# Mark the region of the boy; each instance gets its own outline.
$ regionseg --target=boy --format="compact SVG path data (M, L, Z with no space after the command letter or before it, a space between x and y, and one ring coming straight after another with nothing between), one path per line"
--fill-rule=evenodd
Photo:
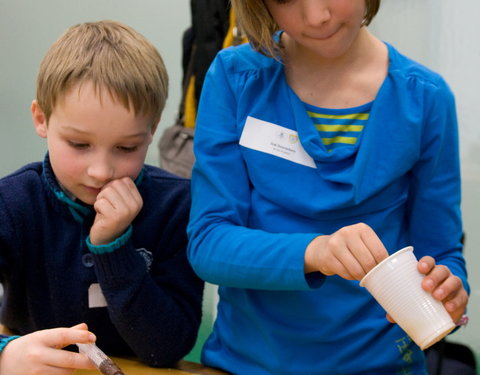
M0 343L0 371L1 375L41 373L70 373L72 369L90 369L94 367L84 355L60 349L72 344L96 341L98 346L109 355L135 355L148 365L160 367L171 365L186 355L194 345L201 317L201 300L203 284L194 274L185 256L187 240L185 231L190 203L189 182L154 167L143 164L167 98L168 77L162 60L156 49L142 36L128 26L112 21L101 21L73 26L49 49L41 64L37 84L37 97L30 106L36 133L47 140L48 152L43 162L33 163L0 180L0 280L5 290L1 319L3 325L18 336L4 337Z

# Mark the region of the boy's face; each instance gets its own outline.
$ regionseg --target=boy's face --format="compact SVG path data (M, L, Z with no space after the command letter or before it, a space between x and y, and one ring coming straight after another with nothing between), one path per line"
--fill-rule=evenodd
M92 205L103 186L114 179L129 177L133 180L137 177L143 166L149 144L151 143L154 130L150 119L144 116L137 116L111 97L106 89L102 91L101 100L92 83L85 83L80 87L75 85L56 105L47 124L43 113L35 100L32 104L32 115L37 134L47 140L50 159L53 170L59 182L66 190L85 203Z

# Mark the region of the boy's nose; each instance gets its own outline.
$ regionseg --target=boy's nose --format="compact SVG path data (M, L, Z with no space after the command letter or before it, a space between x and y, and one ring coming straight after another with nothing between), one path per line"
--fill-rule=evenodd
M105 156L92 162L88 168L88 175L97 181L104 183L113 179L114 175L114 168L112 164L108 160Z

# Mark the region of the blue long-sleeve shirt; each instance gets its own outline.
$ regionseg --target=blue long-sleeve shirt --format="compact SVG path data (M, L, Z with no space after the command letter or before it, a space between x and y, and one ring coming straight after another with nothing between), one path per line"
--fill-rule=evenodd
M327 151L303 104L287 83L282 63L253 51L248 44L220 52L210 68L203 87L196 126L195 147L196 161L192 178L192 207L190 220L188 256L196 272L207 281L220 285L218 314L213 333L204 347L202 360L205 364L222 368L237 374L425 374L423 354L398 326L388 322L382 309L358 283L338 277L304 273L304 255L307 245L318 235L331 234L344 226L363 222L374 228L390 253L413 244L417 258L429 254L460 277L468 289L461 242L460 181L457 122L453 95L441 76L405 57L388 44L389 62L388 74L372 105L368 121L356 145Z
M190 351L195 342L201 318L201 306L203 283L193 272L186 257L186 227L190 205L190 182L154 167L146 165L136 183L145 204L126 233L107 248L88 247L87 239L95 214L93 208L71 200L60 188L53 174L47 154L44 163L32 163L0 180L0 280L4 287L1 315L1 323L15 333L22 335L38 330L63 326L68 327L86 321L90 330L96 334L98 346L109 355L136 355L147 364L154 366L168 366L179 360ZM99 283L108 307L89 307L89 288Z

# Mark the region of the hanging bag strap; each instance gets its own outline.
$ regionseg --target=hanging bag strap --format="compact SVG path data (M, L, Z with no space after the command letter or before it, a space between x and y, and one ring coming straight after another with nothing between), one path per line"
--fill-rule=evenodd
M194 62L194 58L196 51L196 46L194 45L192 46L191 57L188 63L182 88L182 94L177 116L177 123L185 127L190 128L194 128L195 124L196 114L196 105L194 97L194 93L195 79L193 72Z

